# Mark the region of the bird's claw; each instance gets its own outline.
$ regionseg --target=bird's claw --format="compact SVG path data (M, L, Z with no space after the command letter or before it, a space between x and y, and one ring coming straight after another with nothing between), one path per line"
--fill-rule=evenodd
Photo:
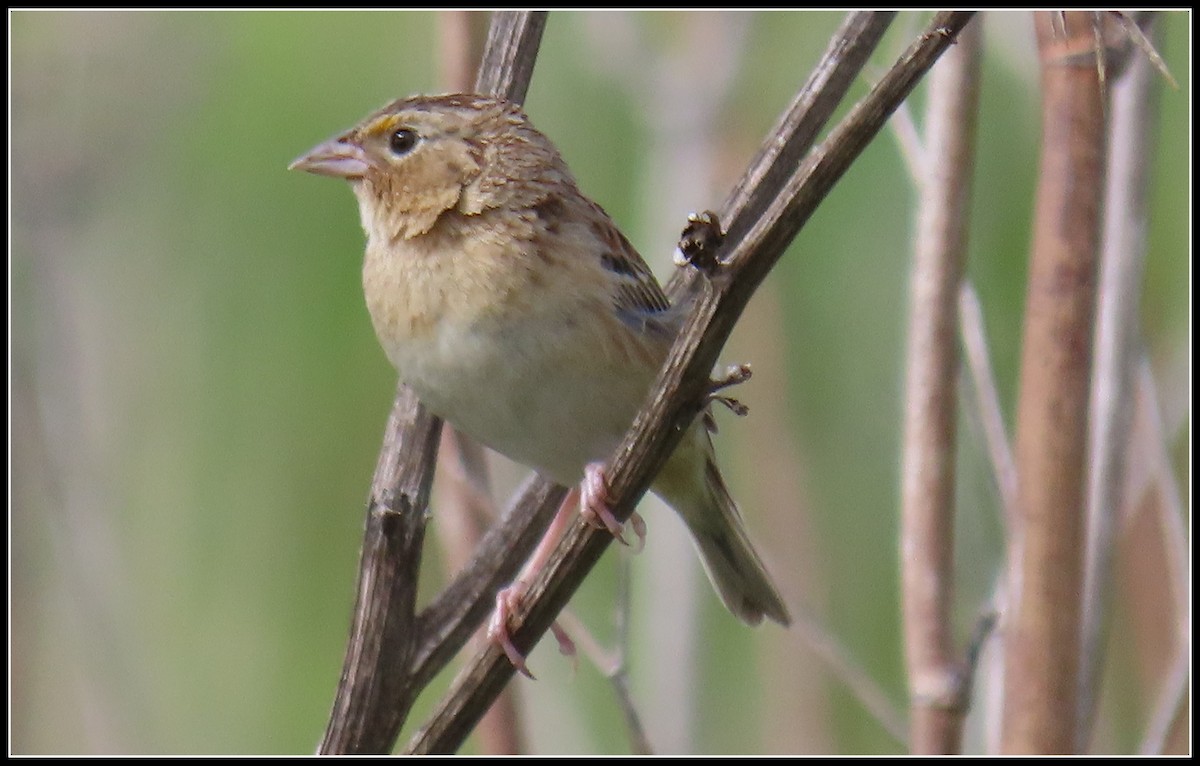
M508 626L509 619L516 608L525 590L525 584L518 581L497 592L495 606L488 624L487 633L488 640L498 645L504 652L515 669L530 679L536 679L529 670L524 657L512 642Z
M605 529L618 541L626 546L630 545L624 535L624 525L616 519L610 508L604 469L602 463L592 463L585 466L584 478L580 488L580 514L585 522L598 529ZM629 523L638 539L638 544L633 549L636 554L643 549L646 535L646 525L641 516L635 511L630 518Z
M744 383L752 377L752 370L750 364L742 363L743 364L729 365L721 376L711 379L709 386L709 394L712 395L726 388Z
M726 407L737 416L744 417L749 413L749 407L739 400L730 396L719 393L723 390L747 381L752 375L751 369L748 364L730 365L721 376L710 380L706 398L706 404L718 403ZM706 408L704 423L707 429L714 434L717 430L716 423Z
M487 631L488 640L494 643L503 651L515 670L532 680L537 678L529 671L525 658L512 642L508 626L509 619L514 612L526 588L525 582L517 581L497 593L495 608L489 621ZM564 628L556 620L551 626L551 630L556 640L561 654L572 659L573 667L577 665L577 654L576 645Z

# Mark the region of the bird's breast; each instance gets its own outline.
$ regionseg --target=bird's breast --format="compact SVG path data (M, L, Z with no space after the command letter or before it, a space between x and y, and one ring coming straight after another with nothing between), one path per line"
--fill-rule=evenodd
M509 263L507 269L473 268L466 250L453 253L402 252L393 247L377 253L370 246L364 265L364 288L368 308L382 347L402 378L428 408L472 437L515 460L535 468L565 484L577 480L586 462L605 458L628 427L649 386L657 367L628 352L633 339L612 313L606 300L543 286L554 274L535 275Z

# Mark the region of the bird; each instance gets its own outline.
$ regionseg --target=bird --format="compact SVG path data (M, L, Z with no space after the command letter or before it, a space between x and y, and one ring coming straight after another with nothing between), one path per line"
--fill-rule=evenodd
M296 159L289 168L346 180L355 194L366 241L362 278L366 305L381 347L403 381L429 410L486 446L573 490L560 510L558 520L578 501L583 518L623 539L621 526L608 508L603 461L616 449L645 399L684 317L682 309L671 304L650 268L602 207L584 195L553 141L535 128L521 106L498 97L460 93L414 96L393 101ZM650 488L684 520L716 594L732 614L751 626L767 618L786 627L791 620L785 603L749 537L742 518L717 465L709 428L697 417ZM507 616L521 596L530 571L545 561L554 542L549 532L516 583L499 593L489 632L522 672L529 673L507 636Z

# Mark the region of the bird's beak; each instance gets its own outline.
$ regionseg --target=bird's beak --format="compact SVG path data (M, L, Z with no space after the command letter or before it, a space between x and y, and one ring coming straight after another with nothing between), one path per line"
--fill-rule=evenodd
M361 147L342 136L322 143L295 160L288 166L289 170L301 170L315 174L354 180L361 179L371 166L366 154Z

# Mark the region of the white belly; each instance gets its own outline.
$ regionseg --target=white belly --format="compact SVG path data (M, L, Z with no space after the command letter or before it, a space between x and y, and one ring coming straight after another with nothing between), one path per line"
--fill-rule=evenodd
M403 341L386 350L403 379L429 409L481 443L566 485L577 483L587 462L606 459L629 427L647 392L655 370L619 364L596 343L597 327L584 325L584 318L566 318L559 322L515 323L477 323L471 328L444 322L427 339Z

